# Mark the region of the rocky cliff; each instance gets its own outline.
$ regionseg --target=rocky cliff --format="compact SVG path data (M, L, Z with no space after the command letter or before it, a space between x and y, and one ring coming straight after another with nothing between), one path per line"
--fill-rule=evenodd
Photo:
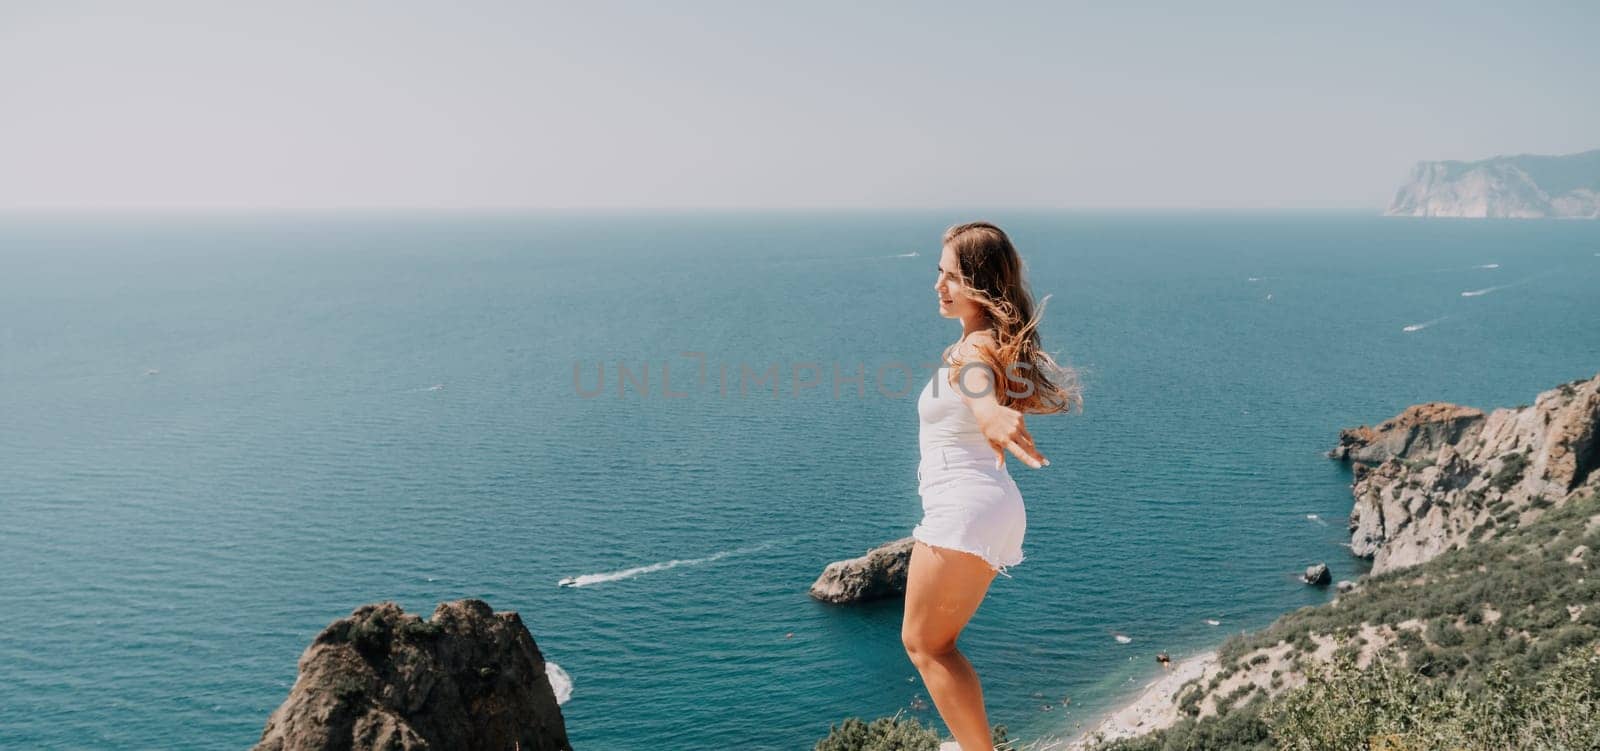
M561 713L549 682L543 657L516 612L494 613L487 603L472 599L440 604L427 622L389 602L364 606L324 629L299 659L299 675L286 700L270 717L255 751L332 750L438 751L444 749L499 751L570 751Z
M1414 167L1409 179L1397 192L1384 214L1391 216L1509 218L1600 218L1600 150L1563 156L1541 156L1533 155L1501 156L1474 162L1450 161L1421 162Z
M1068 748L1125 751L1165 748L1255 749L1267 741L1261 715L1268 703L1307 682L1307 674L1345 654L1364 669L1382 652L1398 650L1404 663L1440 680L1480 681L1488 664L1535 670L1563 646L1600 643L1600 609L1590 607L1600 593L1591 553L1600 540L1600 375L1544 391L1531 405L1484 411L1445 403L1418 404L1377 425L1344 429L1329 456L1351 462L1356 476L1351 526L1353 553L1374 559L1374 570L1326 605L1296 609L1261 631L1234 636L1217 651L1189 658L1149 685L1141 698L1110 716Z
M1414 406L1377 426L1343 430L1331 456L1353 462L1356 478L1353 487L1355 501L1350 520L1352 552L1373 559L1373 573L1424 562L1444 551L1494 536L1502 529L1528 523L1549 508L1600 487L1600 377L1572 382L1541 393L1530 406L1497 409L1487 415L1475 409L1439 403Z

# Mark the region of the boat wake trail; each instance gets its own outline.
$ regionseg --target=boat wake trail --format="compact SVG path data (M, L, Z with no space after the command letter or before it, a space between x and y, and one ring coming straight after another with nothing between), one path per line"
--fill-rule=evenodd
M715 561L730 556L757 551L769 547L772 543L768 542L743 548L721 551L708 556L690 559L676 559L610 572L587 574L564 578L558 582L558 586L567 587L582 587L603 583L623 580L682 566L696 565Z
M1403 327L1402 331L1408 333L1422 330L1434 325L1448 318L1448 316L1442 316L1431 320L1419 323L1410 324Z
M1522 285L1553 274L1559 273L1562 269L1558 268L1548 270L1544 272L1532 275L1519 280L1502 285L1493 286L1481 289L1464 291L1460 293L1462 297L1475 297L1501 290Z

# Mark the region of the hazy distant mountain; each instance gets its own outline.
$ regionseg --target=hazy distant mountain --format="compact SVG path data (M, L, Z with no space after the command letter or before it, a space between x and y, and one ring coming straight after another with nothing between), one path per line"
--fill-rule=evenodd
M1447 161L1419 162L1413 170L1409 182L1401 187L1385 212L1389 216L1482 217L1519 218L1600 218L1600 149L1563 156L1520 155L1496 157L1475 162Z

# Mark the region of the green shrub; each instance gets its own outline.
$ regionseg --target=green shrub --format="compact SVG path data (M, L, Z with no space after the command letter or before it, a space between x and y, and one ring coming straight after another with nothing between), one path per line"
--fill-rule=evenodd
M420 640L431 639L443 633L443 626L434 621L419 620L403 622L398 630L405 637L412 640Z
M1228 749L1236 751L1269 751L1274 748L1267 725L1261 720L1262 709L1266 704L1264 696L1258 692L1249 702L1221 716L1212 716L1202 720L1186 718L1164 731L1096 746L1096 751L1189 751L1219 749Z
M1490 486L1501 492L1505 492L1521 480L1528 461L1526 453L1520 453L1506 454L1500 458L1501 468L1491 477Z
M1242 634L1235 634L1226 638L1223 643L1218 649L1218 664L1225 668L1235 667L1246 651L1246 637Z
M941 741L940 736L932 724L923 727L915 718L902 719L901 714L897 712L894 716L878 718L869 724L856 717L847 718L838 726L830 726L830 733L815 745L814 751L937 751ZM992 728L991 739L997 749L1009 744L1005 725L996 725Z
M1518 681L1505 667L1490 670L1481 690L1469 691L1428 681L1384 653L1363 671L1350 660L1338 660L1311 673L1305 685L1282 696L1263 716L1279 748L1291 751L1330 749L1459 749L1466 751L1593 748L1600 735L1600 655L1588 646L1565 651L1553 670L1534 679Z
M1178 709L1184 716L1193 717L1198 715L1200 711L1199 700L1206 692L1202 691L1196 681L1192 680L1180 688L1178 695Z
M1464 640L1461 631L1455 627L1453 618L1447 615L1441 615L1433 619L1428 626L1426 634L1426 640L1434 644L1444 646L1455 646L1461 644Z
M1256 686L1251 683L1245 683L1234 690L1217 702L1217 709L1218 713L1226 713L1236 704L1241 700L1256 691Z

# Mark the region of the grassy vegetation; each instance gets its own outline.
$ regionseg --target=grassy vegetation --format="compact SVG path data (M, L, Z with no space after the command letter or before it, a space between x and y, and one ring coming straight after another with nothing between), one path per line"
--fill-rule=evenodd
M829 735L816 744L815 751L937 751L941 741L938 733L932 724L923 727L915 718L903 718L897 713L894 717L880 718L868 723L854 717L845 719L840 726L830 726ZM997 748L1003 748L1009 743L1005 725L997 725L992 728L992 741Z
M1102 745L1095 751L1151 751L1240 750L1269 751L1276 748L1269 729L1261 717L1269 701L1259 693L1252 700L1220 716L1210 716L1202 720L1186 718L1164 731Z
M1281 750L1304 751L1331 749L1502 751L1513 749L1600 749L1600 653L1585 645L1563 652L1552 668L1538 675L1518 678L1504 665L1488 669L1484 686L1475 692L1429 679L1383 655L1362 671L1351 658L1316 668L1307 684L1273 703L1264 720Z
M1580 543L1600 549L1600 525L1588 521L1600 514L1600 498L1572 501L1523 528L1506 531L1499 537L1444 554L1427 563L1373 577L1332 605L1303 608L1287 615L1263 631L1230 639L1219 651L1224 676L1246 667L1241 660L1259 649L1289 643L1303 654L1314 648L1312 634L1343 640L1330 665L1309 664L1306 684L1270 700L1259 694L1218 714L1196 719L1201 692L1198 686L1179 697L1188 717L1169 730L1101 746L1102 751L1176 751L1180 749L1370 749L1374 750L1600 748L1600 578L1587 562L1570 563L1565 559ZM1420 627L1399 630L1395 639L1365 670L1356 669L1358 631L1363 623L1395 625L1410 620Z
M1501 466L1491 478L1490 485L1500 492L1504 492L1514 486L1521 480L1528 463L1528 457L1526 453L1513 453L1500 457Z

